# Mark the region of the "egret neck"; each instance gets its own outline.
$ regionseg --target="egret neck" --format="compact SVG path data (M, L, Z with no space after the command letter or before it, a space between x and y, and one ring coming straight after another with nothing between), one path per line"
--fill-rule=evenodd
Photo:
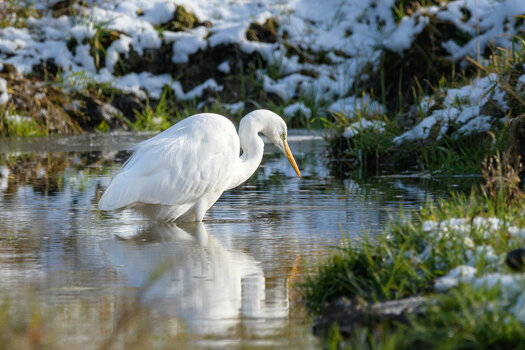
M264 118L261 114L250 113L241 120L239 127L239 137L242 154L238 159L237 167L238 171L235 178L231 182L230 188L236 187L248 179L256 170L262 161L264 150L264 142L259 135L259 132L263 132L265 128Z

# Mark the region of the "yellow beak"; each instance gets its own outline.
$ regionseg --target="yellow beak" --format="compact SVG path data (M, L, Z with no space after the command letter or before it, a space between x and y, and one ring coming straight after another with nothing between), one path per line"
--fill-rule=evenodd
M285 152L288 159L290 163L294 169L297 174L300 179L301 177L301 175L298 167L293 156L289 147L287 141L283 141L284 145Z

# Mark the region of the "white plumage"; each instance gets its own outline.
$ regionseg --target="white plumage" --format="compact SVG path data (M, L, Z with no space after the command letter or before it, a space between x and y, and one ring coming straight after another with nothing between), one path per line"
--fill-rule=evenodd
M238 136L233 124L226 117L209 113L198 114L185 119L158 135L137 145L132 149L134 153L115 176L100 200L98 205L100 210L113 210L127 208L134 208L151 218L169 221L202 221L205 213L216 201L224 191L240 185L253 174L261 162L264 148L264 143L258 135L259 131L285 153L299 176L301 176L286 141L287 133L286 124L277 114L266 110L255 110L241 120Z

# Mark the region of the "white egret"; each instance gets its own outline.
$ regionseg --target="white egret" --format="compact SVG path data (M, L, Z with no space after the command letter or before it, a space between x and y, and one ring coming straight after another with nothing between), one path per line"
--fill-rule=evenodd
M263 134L285 154L299 177L300 173L287 142L287 127L282 118L269 110L255 110L241 119L238 136L232 122L220 115L209 113L196 114L181 121L156 136L140 143L131 149L135 151L118 172L100 199L98 206L100 210L110 210L133 208L150 218L168 221L202 221L207 210L216 202L223 192L241 184L253 174L260 164L263 156L264 143L258 133Z

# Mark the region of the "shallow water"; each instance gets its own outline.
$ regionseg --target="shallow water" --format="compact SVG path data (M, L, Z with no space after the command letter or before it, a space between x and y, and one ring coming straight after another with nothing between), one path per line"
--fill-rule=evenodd
M132 212L109 213L97 211L96 203L102 191L127 156L126 148L149 135L114 134L23 140L0 140L0 292L16 297L30 288L44 309L52 312L56 323L54 329L63 346L77 344L85 348L93 348L109 337L128 304L144 312L144 326L159 337L170 337L170 347L229 347L318 348L318 340L311 335L310 322L300 304L300 298L294 284L320 260L330 255L330 246L339 246L343 236L358 237L365 232L380 233L402 206L407 213L438 196L446 195L448 188L429 190L429 179L379 177L339 180L331 176L325 164L322 137L298 132L290 134L289 140L304 179L299 180L285 158L269 145L261 167L247 183L224 194L208 212L204 224L180 226L149 222Z

